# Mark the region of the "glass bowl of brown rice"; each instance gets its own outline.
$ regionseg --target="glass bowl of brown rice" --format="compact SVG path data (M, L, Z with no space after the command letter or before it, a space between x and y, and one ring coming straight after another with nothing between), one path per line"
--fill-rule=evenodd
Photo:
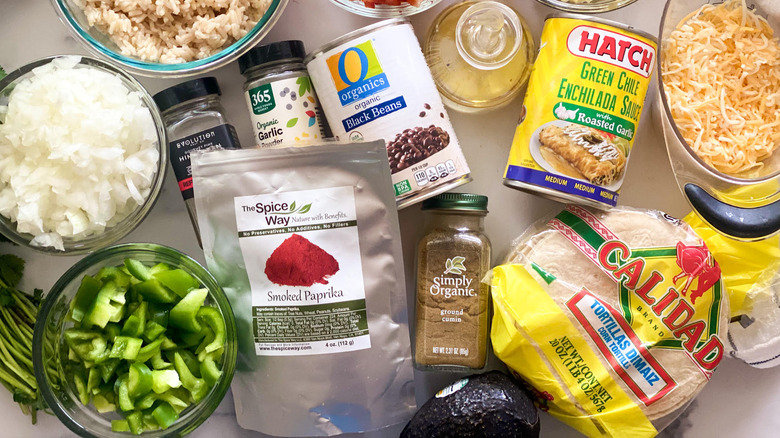
M134 74L152 77L186 77L204 73L236 60L261 40L278 20L289 0L80 0L51 0L60 20L70 29L71 33L93 53L101 58Z

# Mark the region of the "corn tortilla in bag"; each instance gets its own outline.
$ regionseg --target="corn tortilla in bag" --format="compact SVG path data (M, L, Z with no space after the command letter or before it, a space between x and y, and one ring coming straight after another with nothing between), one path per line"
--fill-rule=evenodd
M515 244L505 264L493 269L492 290L495 311L491 338L496 356L535 388L543 400L542 408L588 436L652 437L672 421L708 381L723 356L729 301L722 288L720 269L703 242L683 222L656 211L620 209L600 213L572 205L551 220L526 232Z

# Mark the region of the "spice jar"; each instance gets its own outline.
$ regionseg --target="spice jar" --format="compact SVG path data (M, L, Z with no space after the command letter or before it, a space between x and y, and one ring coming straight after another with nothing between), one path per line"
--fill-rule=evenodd
M197 237L199 245L201 244L194 199L190 153L195 150L218 149L237 149L241 147L234 127L227 122L220 100L221 90L215 77L207 77L188 81L166 89L152 97L160 109L169 140L169 156L174 173Z
M417 262L416 325L415 337L414 364L417 369L462 371L480 369L486 365L489 319L489 287L480 282L490 268L491 245L484 231L484 219L487 213L488 197L472 194L446 193L424 201L422 208L426 213L426 233L419 244Z
M244 92L257 145L262 148L286 146L311 142L330 136L321 108L306 68L303 63L305 52L303 42L296 40L271 43L253 48L238 59L239 72L246 77Z

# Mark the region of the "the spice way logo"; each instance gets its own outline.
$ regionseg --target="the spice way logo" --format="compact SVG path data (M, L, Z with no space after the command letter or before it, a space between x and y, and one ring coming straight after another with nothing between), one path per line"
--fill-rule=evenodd
M291 203L281 202L257 203L253 206L241 206L244 212L253 212L265 215L265 220L268 225L280 225L287 226L291 221L290 215L303 215L310 212L313 203L301 205L296 200ZM293 218L292 222L297 222Z

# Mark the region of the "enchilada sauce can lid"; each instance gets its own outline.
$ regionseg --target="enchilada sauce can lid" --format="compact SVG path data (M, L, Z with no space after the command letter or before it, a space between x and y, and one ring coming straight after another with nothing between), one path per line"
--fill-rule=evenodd
M653 37L617 22L570 14L555 14L546 20L541 39L541 48L532 74L504 174L504 184L563 202L582 204L605 209L616 205L645 103L645 98L654 70L657 44Z

